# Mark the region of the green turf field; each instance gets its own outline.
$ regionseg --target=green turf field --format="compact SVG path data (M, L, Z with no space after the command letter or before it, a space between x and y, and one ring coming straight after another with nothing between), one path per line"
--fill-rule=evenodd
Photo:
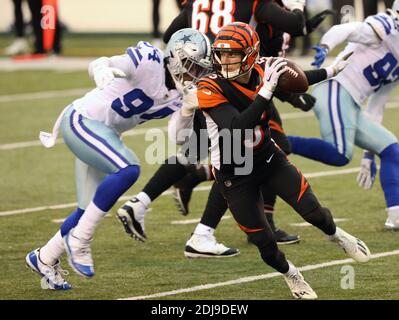
M59 223L51 220L65 218L72 208L54 209L42 209L36 212L20 213L24 209L71 203L75 202L73 156L63 143L49 150L39 146L9 145L15 143L36 141L40 130L50 130L59 112L77 96L22 100L17 95L5 103L0 99L0 196L0 271L0 299L113 299L143 296L270 273L274 271L262 262L255 247L246 243L246 238L231 218L222 221L216 232L217 239L227 245L240 248L242 255L227 259L186 259L183 255L184 245L196 224L177 225L170 221L199 218L207 198L207 191L194 192L190 216L184 217L177 212L171 196L163 196L154 202L146 220L147 243L139 243L126 236L114 214L121 201L113 209L97 230L92 247L96 273L94 279L86 280L74 274L64 258L62 265L72 273L66 278L75 288L67 292L53 292L41 289L39 278L25 267L24 258L29 251L44 244L57 230ZM309 178L310 183L321 202L332 210L335 218L348 219L337 224L365 241L373 254L399 250L399 233L383 231L386 216L384 199L378 180L371 191L361 190L356 183L356 172ZM349 263L323 267L302 273L321 299L399 299L397 273L399 260L397 255L373 259L366 265L353 264L355 275L355 289L342 289L343 274L341 268ZM278 226L301 235L301 244L282 247L288 258L298 266L314 265L348 258L341 249L326 241L318 230L311 227L297 227L290 224L304 222L299 216L279 200L276 210L276 219ZM16 72L0 72L0 97L13 94L89 87L93 85L85 72L20 71ZM225 285L214 288L164 296L158 299L291 299L290 291L281 276L268 279ZM318 135L318 127L314 117L301 117L297 109L281 106L281 114L296 113L298 117L283 121L287 133L309 136ZM141 189L157 168L144 163L144 154L149 142L144 141L144 135L125 137L125 142L142 160L142 174L137 184L126 194L133 195ZM344 168L332 168L291 155L291 160L305 173L325 172ZM387 108L384 124L398 136L399 108ZM155 120L142 127L165 127L166 120ZM358 167L361 153L359 149L348 168ZM398 107L399 90L391 98L391 106ZM15 211L7 215L3 215L7 211Z

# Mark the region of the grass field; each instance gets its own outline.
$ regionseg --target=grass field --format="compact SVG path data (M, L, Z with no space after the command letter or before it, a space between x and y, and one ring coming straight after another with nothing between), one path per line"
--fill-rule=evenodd
M114 214L121 201L111 211L98 228L92 245L96 271L95 278L84 280L72 272L67 278L74 288L67 292L51 292L40 288L39 278L25 267L24 258L29 251L44 244L57 230L59 223L53 221L67 216L73 208L43 209L34 212L20 213L23 209L71 203L75 202L73 156L63 143L50 150L37 146L9 145L16 143L37 140L39 130L50 130L59 112L77 96L37 99L21 99L17 97L3 103L1 97L14 94L93 87L85 72L18 71L14 72L0 72L0 178L0 233L2 237L0 244L0 299L113 299L143 296L270 273L274 271L262 262L255 247L247 244L245 234L241 232L232 218L223 220L216 232L217 239L227 245L240 248L241 255L228 259L186 259L183 255L184 245L196 224L172 225L170 221L200 218L207 196L207 191L195 191L189 217L183 217L178 214L171 196L166 195L154 202L146 221L147 243L139 243L126 236ZM383 226L386 217L384 199L378 180L371 191L365 191L356 186L356 173L337 173L308 179L322 204L330 208L336 218L347 219L337 224L365 241L373 254L398 250L399 233L384 231ZM365 265L351 264L355 271L355 288L345 290L340 287L343 276L341 268L349 262L302 272L321 299L399 299L397 273L399 262L397 254L374 259ZM278 200L276 218L278 225L288 231L300 234L302 240L299 245L282 247L288 258L298 266L314 265L348 258L339 248L324 240L322 234L314 228L293 226L304 221L282 202ZM289 291L282 277L273 278L219 286L215 288L168 295L158 299L292 299ZM284 121L286 131L292 135L319 136L316 119L289 107L280 105L281 114L297 115ZM125 142L142 159L142 174L138 182L126 194L133 195L141 189L158 167L144 164L144 152L149 143L144 141L144 135L125 137ZM306 174L347 169L330 167L291 155L291 160ZM399 108L388 108L385 112L384 124L398 136ZM348 168L359 167L361 151L357 150L354 158ZM156 120L141 127L164 127L166 120ZM399 90L391 98L390 106L398 106ZM62 264L70 271L65 258Z

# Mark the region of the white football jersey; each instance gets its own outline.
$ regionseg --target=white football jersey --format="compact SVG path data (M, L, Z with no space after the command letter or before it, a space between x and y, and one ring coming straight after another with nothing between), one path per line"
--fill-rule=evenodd
M116 78L102 90L95 88L81 98L74 101L73 104L74 108L85 117L102 122L119 134L132 128L139 124L152 119L160 119L168 116L180 108L182 104L182 99L176 89L171 90L166 87L165 82L165 75L164 56L163 52L146 42L139 42L136 47L131 47L126 50L126 54L119 56L112 57L110 66L118 68L124 71L128 77L124 78Z
M376 15L368 17L364 23L368 24L375 32L369 35L374 37L377 35L380 40L377 44L373 45L351 42L349 42L345 49L338 55L337 59L352 51L355 53L349 58L349 65L339 74L334 78L345 87L359 105L363 104L366 99L372 95L382 93L386 94L384 90L379 91L383 87L394 82L398 83L399 77L399 28L398 21L395 21L389 14L381 13Z

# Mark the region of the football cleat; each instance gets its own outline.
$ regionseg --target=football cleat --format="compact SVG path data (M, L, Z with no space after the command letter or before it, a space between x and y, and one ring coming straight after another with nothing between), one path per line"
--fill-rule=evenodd
M274 229L274 234L276 242L280 245L295 244L300 242L300 237L297 235L291 235L281 229L276 229L275 231ZM248 243L252 243L250 238L248 236L247 239Z
M335 235L327 236L328 240L335 242L352 258L356 261L364 263L370 261L370 252L366 244L362 241L349 234L337 226Z
M213 258L232 257L237 255L241 252L237 249L233 248L229 248L220 243L217 243L216 238L210 234L206 235L192 234L191 238L187 242L185 248L184 255L188 258Z
M28 41L24 38L22 37L18 37L20 38L16 38L9 46L5 48L4 53L7 55L15 55L25 53L29 51L29 45Z
M399 208L394 208L396 209L388 209L388 217L385 223L385 228L392 231L399 230Z
M173 194L174 200L179 212L184 216L186 216L189 212L189 201L190 201L193 190L194 189L185 189L174 187Z
M43 289L58 290L68 290L72 288L70 284L63 279L63 275L69 275L68 271L62 269L60 265L59 259L55 264L51 266L43 263L40 259L40 247L27 254L25 260L27 265L32 271L37 273L41 278L41 284Z
M286 244L292 244L299 243L300 241L300 237L297 235L291 235L281 229L277 229L274 231L274 235L277 243L281 245Z
M91 240L86 240L78 238L73 235L73 229L71 229L68 234L63 237L64 243L65 248L68 255L68 262L75 272L83 277L90 278L94 276L94 266L90 248Z
M294 298L298 299L313 300L318 298L317 294L314 291L310 286L304 279L304 278L300 272L299 271L294 275L283 275L286 282L291 291Z
M127 234L132 237L136 240L144 242L146 241L147 237L144 230L144 219L147 209L135 196L133 199L127 201L122 207L118 209L116 215L123 225Z

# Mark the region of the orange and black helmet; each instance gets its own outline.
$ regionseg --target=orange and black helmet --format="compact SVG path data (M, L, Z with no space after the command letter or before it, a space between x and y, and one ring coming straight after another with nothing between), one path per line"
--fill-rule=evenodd
M234 22L223 27L218 33L212 46L213 64L216 72L223 77L230 80L234 79L247 73L253 68L259 56L260 46L259 36L253 27L245 23L239 22ZM221 54L226 52L231 53L240 53L242 56L241 65L239 69L233 72L228 72L227 65L229 64L222 64Z

